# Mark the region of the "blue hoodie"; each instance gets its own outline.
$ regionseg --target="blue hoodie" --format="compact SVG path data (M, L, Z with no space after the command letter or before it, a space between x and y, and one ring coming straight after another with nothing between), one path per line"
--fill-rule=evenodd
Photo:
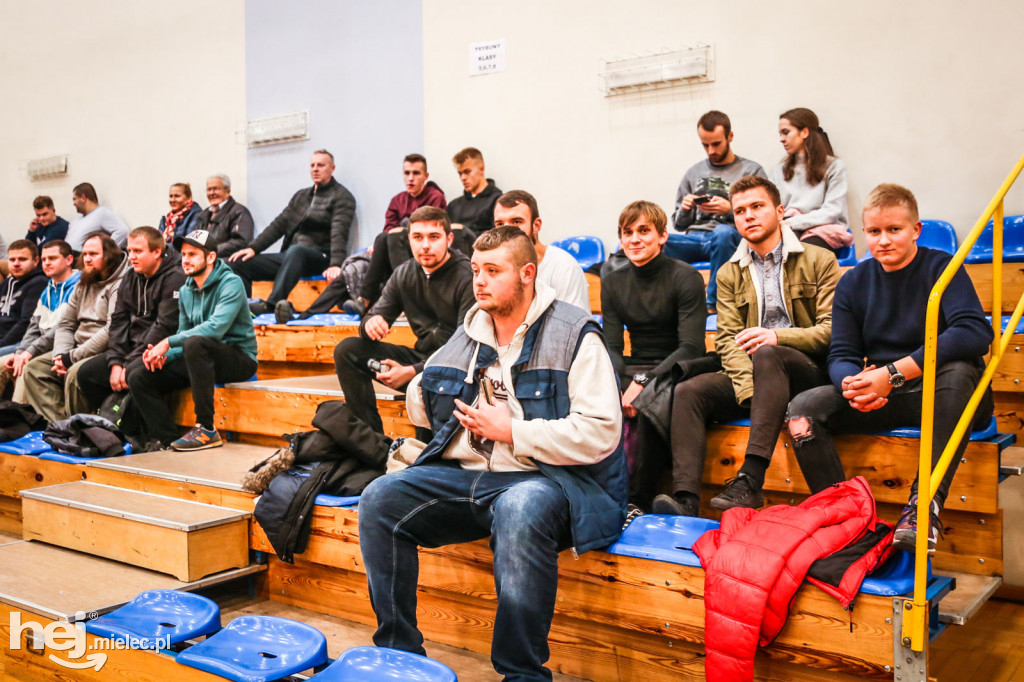
M238 346L255 360L257 356L257 346L252 321L242 280L222 260L217 259L209 276L201 289L197 287L193 277L188 277L179 292L179 332L168 339L171 349L167 355L168 362L182 357L182 345L188 336L204 336L213 338L226 344Z
M27 351L34 357L52 349L57 324L59 320L61 307L67 303L81 277L81 271L75 269L69 277L62 282L57 283L50 279L39 299L33 316L18 348L17 352Z

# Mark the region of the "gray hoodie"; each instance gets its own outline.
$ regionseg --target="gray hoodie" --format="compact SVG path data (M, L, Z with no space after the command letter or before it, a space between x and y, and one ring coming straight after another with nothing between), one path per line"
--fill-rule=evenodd
M105 279L87 286L80 281L73 291L56 330L53 347L53 358L70 352L71 362L77 362L105 351L108 346L110 317L114 310L120 281L130 267L127 257L123 257L111 275Z

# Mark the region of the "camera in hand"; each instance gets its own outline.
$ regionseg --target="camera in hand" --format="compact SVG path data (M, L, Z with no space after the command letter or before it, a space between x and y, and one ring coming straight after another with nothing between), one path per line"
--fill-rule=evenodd
M372 358L367 361L367 365L368 369L374 373L382 373L385 369L381 362L378 360Z

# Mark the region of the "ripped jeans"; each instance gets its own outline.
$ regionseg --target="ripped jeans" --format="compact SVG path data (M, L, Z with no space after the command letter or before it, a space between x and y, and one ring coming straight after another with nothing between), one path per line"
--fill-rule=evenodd
M922 404L922 378L916 378L890 393L887 404L880 409L865 413L850 407L840 390L833 385L822 386L800 393L789 404L789 429L793 437L795 454L811 492L815 493L846 479L842 464L833 444L832 435L846 433L874 433L900 427L920 427ZM936 381L932 468L936 464L980 378L981 372L975 365L964 361L953 361L943 365L937 370ZM935 498L941 509L969 438L969 432L961 442L940 484ZM988 391L979 406L973 424L974 429L985 428L993 415L992 391ZM916 496L918 483L915 477L911 494Z
M379 626L373 637L374 644L425 655L416 617L419 546L432 548L489 537L494 560L494 578L498 599L492 639L491 662L499 673L512 680L552 680L552 673L543 666L549 656L547 639L553 615L557 588L559 551L571 546L569 501L558 484L538 472L488 472L463 470L456 462L440 462L411 467L376 479L364 490L359 503L359 542L365 564L371 601Z

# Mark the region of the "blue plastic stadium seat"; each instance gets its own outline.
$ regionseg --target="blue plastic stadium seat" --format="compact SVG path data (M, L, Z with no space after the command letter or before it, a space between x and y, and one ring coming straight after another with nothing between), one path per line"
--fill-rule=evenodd
M849 245L841 248L837 258L838 266L853 266L857 264L857 259L855 245Z
M301 278L301 281L326 281L326 278L322 274L306 277Z
M717 332L717 314L708 314L706 321L706 332Z
M33 431L19 438L0 445L0 452L19 455L38 455L46 453L53 452L52 447L43 440L43 431Z
M136 648L155 649L158 641L169 638L169 644L173 645L198 637L211 635L219 630L221 626L219 606L210 599L193 593L173 590L150 590L140 594L127 604L117 610L85 623L86 630L95 635L134 644Z
M973 431L970 436L970 441L986 441L998 435L998 431L996 419L994 415L985 429ZM920 438L920 429L911 427L901 427L891 430L879 432L873 435L890 436L912 438Z
M247 615L236 618L218 633L178 654L176 660L180 663L238 682L265 682L279 679L312 668L323 666L328 661L326 639L322 633L311 626L288 619L271 616Z
M1001 332L1006 332L1011 317L1005 314L1001 319ZM1015 334L1020 334L1024 333L1024 317L1022 317L1017 326L1013 332ZM985 315L990 324L992 319L991 315ZM3 451L3 446L0 446L0 451Z
M1024 262L1024 215L1004 216L1003 262ZM983 230L977 241L965 259L965 263L991 263L993 259L993 224L991 220Z
M56 461L65 463L78 464L85 464L105 458L101 457L83 457L51 451L37 455L40 460ZM132 447L130 443L125 443L123 447L125 451L123 455L128 455L132 454Z
M710 262L700 262L690 263L695 269L700 270L710 270Z
M457 677L453 671L445 665L432 659L408 652L382 647L363 646L350 649L343 653L341 657L322 672L310 678L311 682L386 682L402 680L413 682L457 682Z
M914 555L904 551L895 551L881 567L866 577L861 586L860 593L882 596L896 596L908 594L914 590ZM927 566L928 581L932 580L932 568L930 559Z
M647 514L634 519L622 533L618 541L604 551L613 554L645 558L699 568L700 562L696 554L691 549L696 540L707 531L719 527L719 521L704 518Z
M953 226L949 222L938 220L922 220L922 227L921 234L917 241L918 245L945 252L951 254L955 253L958 247L958 240ZM865 255L860 258L859 263L873 258L869 250ZM991 254L991 234L989 230L989 254ZM971 262L969 256L966 262Z
M315 505L330 507L347 507L356 505L361 496L337 496L325 494L319 494L315 499Z
M286 323L289 326L307 326L311 327L328 326L354 325L359 323L361 319L359 315L339 313L324 313L312 315L304 320L294 319Z
M277 324L275 314L272 312L267 312L253 318L253 322L254 326L261 326Z
M556 241L551 244L569 252L577 261L584 271L590 267L605 260L605 251L603 242L599 238L592 236L576 236Z

